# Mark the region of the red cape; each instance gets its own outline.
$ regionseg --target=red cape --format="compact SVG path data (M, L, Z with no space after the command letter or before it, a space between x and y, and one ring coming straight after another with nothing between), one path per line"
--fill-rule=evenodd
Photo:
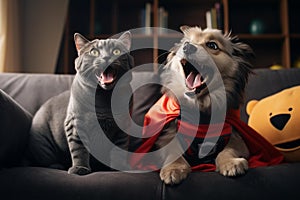
M251 168L274 165L282 163L284 158L282 154L270 143L253 129L240 119L240 114L239 110L228 110L225 121L220 130L220 124L198 125L197 126L189 124L186 122L179 121L178 126L181 131L180 132L187 135L191 132L197 131L195 137L204 137L209 127L210 132L209 135L219 135L231 133L231 128L233 127L240 133L246 144L250 152L250 156L248 160L249 166ZM164 125L180 116L180 107L178 103L165 95L164 94L148 112L145 116L143 134L147 138L143 143L136 151L136 153L142 153L131 158L130 162L133 168L152 170L158 169L149 162L145 167L145 163L141 162L143 158L143 153L149 153L157 140ZM191 166L193 171L215 171L216 169L214 164L199 164L195 166ZM214 133L214 130L218 131L222 130L223 131Z

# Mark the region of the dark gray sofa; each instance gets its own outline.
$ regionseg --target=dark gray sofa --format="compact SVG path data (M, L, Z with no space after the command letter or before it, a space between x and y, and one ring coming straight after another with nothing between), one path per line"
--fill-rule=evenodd
M22 166L21 160L25 149L32 117L42 104L51 97L69 89L73 79L72 75L1 73L0 78L0 137L0 199L86 199L90 200L95 199L133 199L145 200L150 199L157 200L162 199L166 200L185 199L273 199L298 199L298 188L300 177L300 163L287 163L273 166L250 169L246 175L233 178L226 178L215 172L194 172L183 182L179 185L171 186L164 185L160 180L157 172L143 173L131 173L112 171L102 171L83 176L69 175L66 171L62 170L39 167ZM246 91L246 102L250 99L259 99L289 87L300 84L300 69L293 69L274 71L266 69L255 70L256 74L251 76ZM150 86L136 92L133 116L138 124L143 121L143 116L149 107L158 97L159 88L155 86ZM141 81L154 77L144 76L135 71L135 76L139 76ZM241 113L243 121L247 121L247 116L243 107Z

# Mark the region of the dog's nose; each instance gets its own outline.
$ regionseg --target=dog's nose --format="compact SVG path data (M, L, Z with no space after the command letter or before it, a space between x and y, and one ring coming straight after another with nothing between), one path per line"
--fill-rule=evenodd
M197 47L192 44L188 42L185 42L183 48L184 53L188 54L192 54L196 52L197 51Z
M277 129L279 130L283 130L283 129L289 120L291 116L290 114L280 114L276 115L270 118L270 121L273 126Z

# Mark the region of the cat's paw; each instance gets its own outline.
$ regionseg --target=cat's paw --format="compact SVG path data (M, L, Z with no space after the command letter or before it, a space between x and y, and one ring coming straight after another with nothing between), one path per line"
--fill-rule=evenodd
M69 168L68 173L71 174L83 175L87 175L87 174L91 173L91 169L87 167L81 166L71 166L73 167Z
M187 177L191 170L189 165L185 163L176 163L176 161L162 168L160 172L160 177L162 181L166 184L171 185L178 184Z
M216 162L216 171L217 171L224 176L235 176L243 174L248 170L248 161L244 158L229 158L229 159L218 161L220 162Z

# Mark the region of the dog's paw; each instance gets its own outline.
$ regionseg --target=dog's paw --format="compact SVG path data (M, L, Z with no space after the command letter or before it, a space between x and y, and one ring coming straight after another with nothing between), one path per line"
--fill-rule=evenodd
M160 177L162 181L166 184L171 185L178 184L187 177L191 170L189 165L188 165L184 163L172 163L162 168L160 172Z
M87 167L81 166L71 166L73 167L69 168L68 173L71 174L83 175L87 175L87 174L91 173L91 169Z
M219 162L216 163L216 170L221 174L224 176L235 176L243 174L248 170L248 161L244 158L228 158L230 159L223 160Z

